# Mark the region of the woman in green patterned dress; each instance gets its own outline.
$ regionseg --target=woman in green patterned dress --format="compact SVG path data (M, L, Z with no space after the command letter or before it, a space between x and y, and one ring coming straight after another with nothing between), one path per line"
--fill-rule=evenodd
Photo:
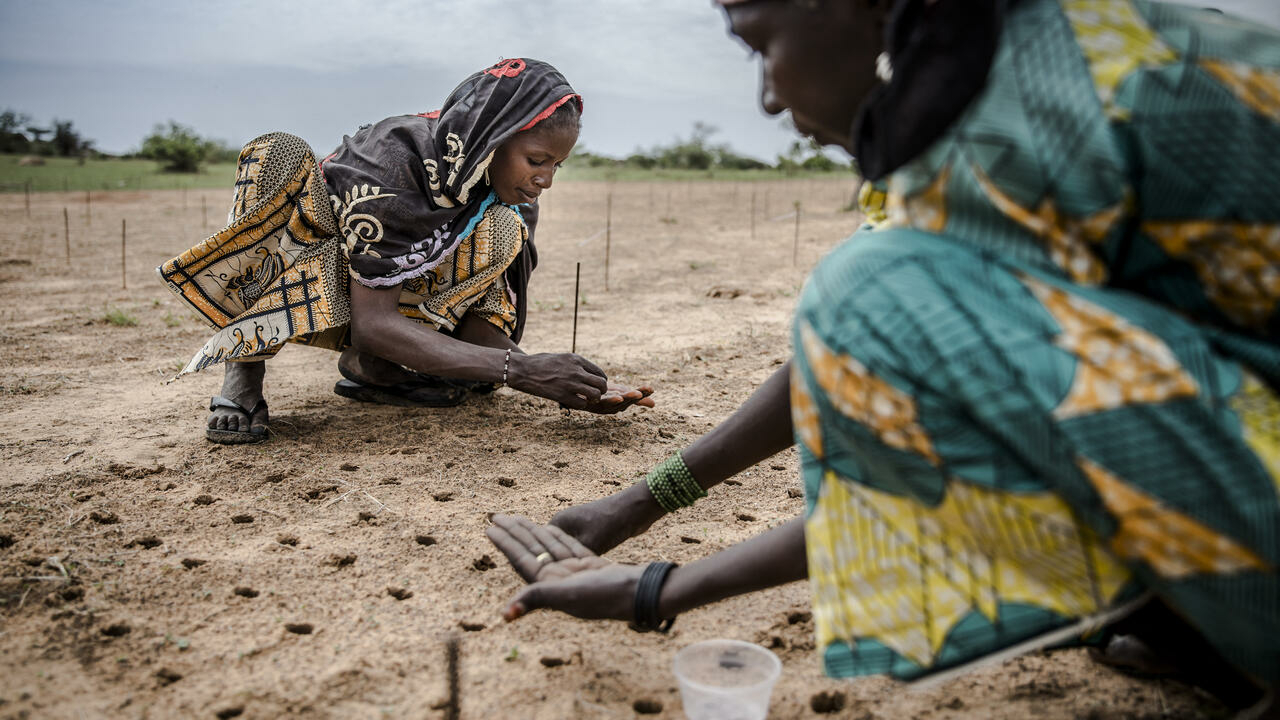
M510 620L540 607L659 628L682 611L741 593L808 577L822 664L832 677L886 672L902 678L934 677L978 661L1083 636L1103 625L1139 634L1154 650L1233 705L1266 707L1280 681L1280 308L1280 35L1228 16L1142 0L932 0L721 0L734 33L763 58L762 105L773 114L789 108L800 132L847 149L884 196L884 222L862 228L821 262L800 297L794 325L794 357L731 418L622 493L560 513L547 527L499 516L489 534L528 582L505 609ZM705 494L705 489L795 443L800 451L806 502L804 516L687 567L614 565L597 555Z

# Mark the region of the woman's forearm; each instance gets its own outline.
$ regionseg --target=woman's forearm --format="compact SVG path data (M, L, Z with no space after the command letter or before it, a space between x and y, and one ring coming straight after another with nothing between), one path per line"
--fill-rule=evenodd
M790 406L790 376L791 364L789 360L780 368L727 419L681 452L683 460L698 483L706 489L746 469L791 446L794 442Z
M667 618L727 598L807 578L807 564L803 518L798 517L763 534L688 565L672 570L663 586L659 600L660 617Z

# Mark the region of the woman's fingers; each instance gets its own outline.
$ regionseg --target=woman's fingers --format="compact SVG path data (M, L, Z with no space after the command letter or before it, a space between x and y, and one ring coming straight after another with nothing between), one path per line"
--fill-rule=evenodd
M536 558L523 543L512 534L507 528L496 523L486 528L486 535L495 546L505 555L512 566L525 582L534 582L541 567Z
M586 547L574 537L557 526L552 525L548 525L543 527L547 532L554 536L576 557L581 558L596 557L596 554Z

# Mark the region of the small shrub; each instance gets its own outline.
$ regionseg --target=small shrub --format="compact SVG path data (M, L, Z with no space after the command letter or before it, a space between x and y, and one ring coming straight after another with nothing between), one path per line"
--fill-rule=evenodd
M135 326L138 324L137 318L127 311L120 308L110 307L105 312L103 320L109 324L122 327Z

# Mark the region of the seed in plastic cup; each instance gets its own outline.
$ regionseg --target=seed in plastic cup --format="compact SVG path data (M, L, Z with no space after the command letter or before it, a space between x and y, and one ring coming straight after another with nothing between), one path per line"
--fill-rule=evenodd
M715 639L689 645L676 654L672 667L679 685L684 711L689 720L763 720L767 716L771 692L780 674L781 663L774 653L756 644L727 639Z

